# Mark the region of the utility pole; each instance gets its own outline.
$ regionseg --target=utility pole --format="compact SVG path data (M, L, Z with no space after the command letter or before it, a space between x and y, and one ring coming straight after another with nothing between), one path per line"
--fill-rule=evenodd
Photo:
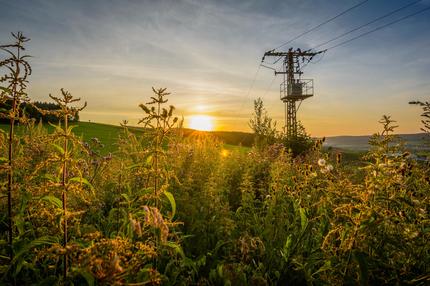
M326 51L315 52L307 51L302 51L299 49L294 50L291 48L286 52L277 52L274 50L266 51L262 59L263 63L266 57L276 57L276 62L283 59L282 70L279 71L275 70L275 75L282 75L283 79L280 85L280 98L285 106L285 124L284 131L289 139L297 137L297 112L301 102L305 99L313 96L313 79L302 79L301 76L303 73L301 70L301 64L310 62L313 58L313 57ZM295 104L299 102L298 106Z

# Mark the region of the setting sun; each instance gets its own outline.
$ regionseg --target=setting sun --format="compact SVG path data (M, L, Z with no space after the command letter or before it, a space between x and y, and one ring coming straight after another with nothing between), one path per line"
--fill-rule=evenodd
M213 121L213 117L205 115L194 115L189 118L189 127L192 129L203 131L212 131L214 126Z

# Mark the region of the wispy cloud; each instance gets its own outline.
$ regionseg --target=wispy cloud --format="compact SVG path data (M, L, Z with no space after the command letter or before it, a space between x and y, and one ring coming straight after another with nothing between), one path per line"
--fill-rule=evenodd
M0 0L0 5L5 12L0 19L0 42L7 41L9 31L23 30L32 40L28 52L33 55L34 72L30 89L32 96L39 100L63 87L88 101L89 105L82 118L114 123L122 116L136 117L137 107L151 92L151 86L165 86L172 92L171 101L185 117L196 111L195 105L208 105L205 112L217 117L226 129L248 130L247 123L252 110L252 99L262 95L269 111L282 125L283 107L277 94L279 79L269 86L274 73L262 68L249 95L248 90L256 68L263 53L354 4L357 1L192 1L52 1L42 0L28 1L20 0L12 1ZM382 112L395 113L403 109L409 98L421 98L428 88L429 57L426 50L430 42L429 34L421 32L430 29L430 19L423 14L409 20L329 52L319 64L307 66L305 77L315 78L316 96L303 103L299 115L310 132L317 135L363 133L363 129L353 124L346 126L329 117L339 114L346 116L344 122L354 122L359 115L367 112L372 120ZM402 0L372 2L302 38L293 44L306 49L397 7L404 5ZM410 133L419 129L411 129L414 111L407 110L402 117ZM391 103L380 109L373 107L387 102ZM369 118L369 128L376 129L376 121L372 125ZM426 0L417 8L430 4Z

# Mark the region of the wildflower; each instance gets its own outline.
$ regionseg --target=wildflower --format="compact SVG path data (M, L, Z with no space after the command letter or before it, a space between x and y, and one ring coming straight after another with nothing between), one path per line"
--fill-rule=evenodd
M106 161L110 161L112 158L112 153L107 154L109 155L103 157L104 160Z
M97 144L101 144L100 140L96 137L92 137L94 138L91 138L91 140L93 143L99 145Z
M318 165L322 167L325 166L326 162L325 160L321 158L321 159L318 160Z
M328 164L325 169L326 169L327 172L331 172L334 168L333 167L331 164Z
M133 218L131 214L129 214L129 221L132 229L137 235L139 238L142 235L142 231L140 222L137 220Z

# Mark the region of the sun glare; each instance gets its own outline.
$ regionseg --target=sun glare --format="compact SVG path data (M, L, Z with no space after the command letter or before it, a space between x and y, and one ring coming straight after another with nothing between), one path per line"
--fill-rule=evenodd
M194 115L189 118L189 127L192 129L203 131L212 131L214 126L213 122L213 118L211 116L203 115Z

